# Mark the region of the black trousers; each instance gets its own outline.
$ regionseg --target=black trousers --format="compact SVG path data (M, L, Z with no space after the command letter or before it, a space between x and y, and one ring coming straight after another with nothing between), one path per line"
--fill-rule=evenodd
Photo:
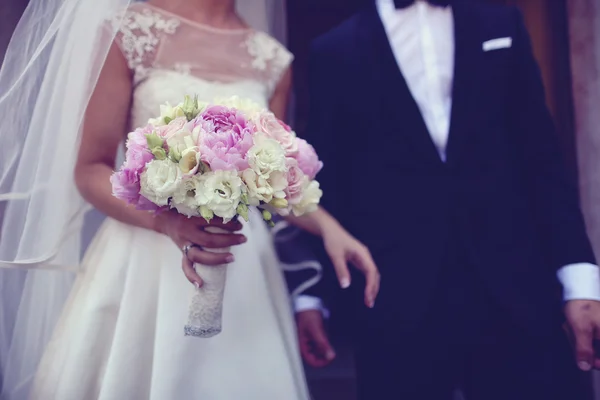
M461 256L460 247L455 247L449 251L448 263L440 274L433 296L429 296L426 315L415 326L407 327L395 320L393 298L394 282L382 274L382 290L375 309L369 310L359 324L356 360L359 400L451 400L456 389L461 390L467 400L587 400L592 398L591 375L577 370L572 350L558 318L556 323L538 324L532 329L515 320L508 311L492 298L465 258ZM413 299L416 305L425 299Z

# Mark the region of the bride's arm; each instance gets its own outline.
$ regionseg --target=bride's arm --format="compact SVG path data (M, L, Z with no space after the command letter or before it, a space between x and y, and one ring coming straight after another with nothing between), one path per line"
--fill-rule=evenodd
M379 289L380 274L367 247L355 238L332 216L324 208L320 207L315 211L300 217L290 216L286 217L287 221L304 230L315 235L322 237L325 248L331 260L336 272L340 286L346 289L350 284L350 273L348 269L348 261L364 274L366 279L365 298L365 304L372 308Z
M321 237L325 236L328 231L343 230L343 228L336 219L327 212L323 207L319 206L317 210L311 213L298 217L290 215L285 218L288 222L314 235Z
M122 222L144 228L157 230L158 226L156 218L149 213L138 211L112 196L112 188L109 180L115 166L117 152L127 131L132 89L132 77L126 61L117 46L113 45L108 55L88 105L85 117L83 133L75 173L75 182L82 196L95 207L107 215Z
M288 106L290 97L292 82L292 71L290 66L284 73L281 78L278 84L273 93L269 102L269 108L278 119L285 121Z

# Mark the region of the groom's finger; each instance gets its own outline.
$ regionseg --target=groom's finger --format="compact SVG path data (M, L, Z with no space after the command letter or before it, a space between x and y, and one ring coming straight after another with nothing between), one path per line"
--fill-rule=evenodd
M574 330L577 363L580 369L584 371L590 371L594 364L593 337L593 328L590 323L584 326L578 327L574 327L573 332Z
M202 280L196 272L193 266L193 262L184 255L182 258L182 267L184 274L188 280L198 288L202 286L203 283Z
M335 357L335 353L328 339L323 322L323 317L320 310L306 310L297 314L297 321L299 342L302 355L307 364L313 367L322 367L330 363Z

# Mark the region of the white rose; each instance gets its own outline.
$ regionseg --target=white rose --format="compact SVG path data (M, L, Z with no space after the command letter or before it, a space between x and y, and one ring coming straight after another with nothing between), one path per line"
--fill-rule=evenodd
M216 215L223 218L226 223L237 215L237 208L241 200L243 183L241 179L235 171L223 171L215 171L199 176L198 184L196 186L196 201L199 206L205 206Z
M254 137L254 145L249 150L247 154L250 167L262 178L269 179L272 172L287 172L285 149L275 140L270 138L263 134L259 134Z
M296 204L292 204L292 211L295 216L300 216L304 214L316 211L321 198L323 193L319 186L320 186L316 180L312 180L306 187L303 192L301 200Z
M284 173L278 171L271 173L270 178L266 179L260 176L253 169L245 169L242 174L242 178L247 188L249 204L255 206L259 206L260 202L269 203L275 198L285 198L285 193L284 191L287 187L287 180Z
M145 170L140 177L141 188L140 193L149 200L155 204L161 206L166 206L180 184L182 176L181 171L177 164L172 162L168 159L162 160L153 160L148 163Z
M167 102L163 105L160 106L160 116L157 118L149 119L148 123L158 127L159 126L163 126L168 124L172 120L178 117L184 117L185 115L183 108L183 102L174 107Z
M200 216L199 206L195 197L196 195L196 188L199 183L199 177L195 175L193 176L182 180L178 186L172 197L171 203L171 207L176 209L181 214L191 217L195 217Z

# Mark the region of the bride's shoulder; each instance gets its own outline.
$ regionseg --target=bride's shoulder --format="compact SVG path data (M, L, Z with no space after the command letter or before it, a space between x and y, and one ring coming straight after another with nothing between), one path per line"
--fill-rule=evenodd
M272 73L276 75L275 79L278 79L280 74L288 67L293 60L293 56L289 50L277 40L268 34L261 31L252 30L249 34L245 42L245 46L252 60L252 67L258 70Z
M249 34L246 40L246 45L250 54L253 55L260 55L274 57L277 55L288 55L290 54L286 47L280 43L277 39L264 32L256 30L250 30Z
M135 3L112 17L111 22L115 43L120 49L127 62L129 67L134 73L134 81L139 82L153 66L161 42L164 36L175 34L181 24L180 20L173 15L170 15L155 7L142 3Z

